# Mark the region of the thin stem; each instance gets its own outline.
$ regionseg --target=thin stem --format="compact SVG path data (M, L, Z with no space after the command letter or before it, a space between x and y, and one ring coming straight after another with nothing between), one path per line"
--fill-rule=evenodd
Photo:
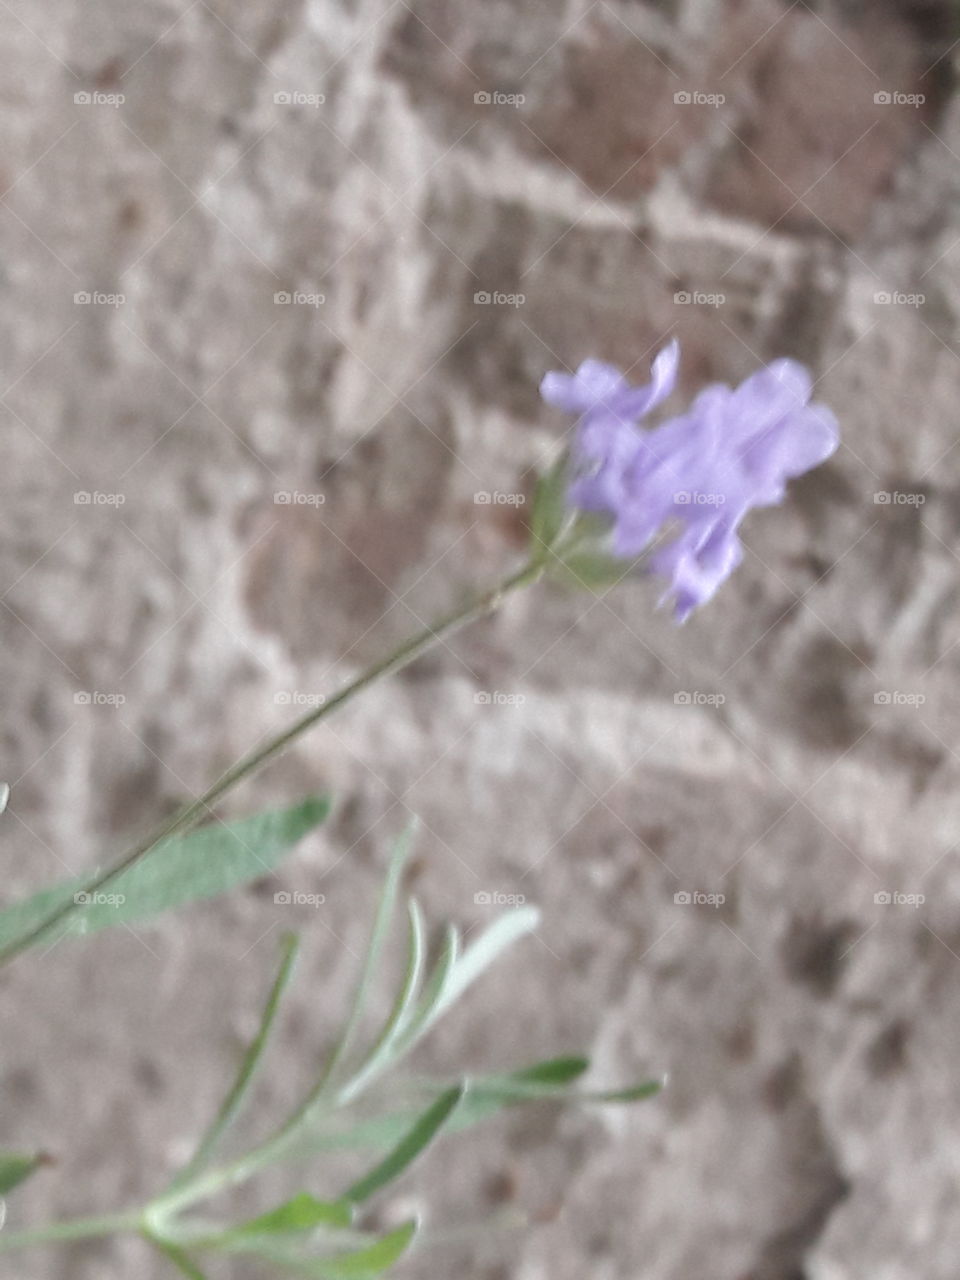
M111 867L91 879L74 897L93 896L166 840L189 831L208 813L211 807L238 784L278 757L309 730L376 681L405 667L440 640L471 622L496 610L508 594L537 580L544 572L543 560L535 559L491 589L447 614L413 635L279 735L244 757L218 779L206 792L136 845ZM76 911L76 901L72 898L48 914L42 921L0 950L0 966L7 963Z
M49 1224L44 1227L21 1231L0 1231L0 1253L33 1246L105 1236L117 1233L140 1231L143 1227L140 1213L124 1213L96 1217L82 1218Z

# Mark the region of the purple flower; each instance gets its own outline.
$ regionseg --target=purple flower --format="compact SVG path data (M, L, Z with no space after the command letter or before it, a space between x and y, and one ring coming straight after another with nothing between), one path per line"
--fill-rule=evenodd
M573 375L547 373L540 388L543 399L580 417L572 450L572 478L567 499L575 509L610 516L613 555L630 560L647 550L660 533L674 536L654 549L648 567L670 583L663 599L672 600L678 622L710 599L743 558L737 529L749 509L781 503L787 481L822 463L838 446L838 424L827 407L810 403L813 379L803 365L788 359L777 360L749 377L735 389L716 383L702 390L687 412L650 431L637 431L637 422L673 392L680 349L674 340L654 359L650 385L633 389L615 367L586 360Z

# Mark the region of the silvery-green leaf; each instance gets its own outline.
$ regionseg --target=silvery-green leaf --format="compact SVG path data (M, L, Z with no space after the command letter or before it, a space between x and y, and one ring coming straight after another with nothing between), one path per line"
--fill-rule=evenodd
M191 833L162 842L94 895L83 893L89 877L75 878L0 910L0 947L7 947L39 925L63 904L71 904L71 914L52 930L55 937L89 934L103 929L147 920L169 909L220 894L270 873L303 837L325 819L331 806L328 798L317 795L287 809L271 811L231 823L214 822ZM50 941L50 935L42 934L37 940Z

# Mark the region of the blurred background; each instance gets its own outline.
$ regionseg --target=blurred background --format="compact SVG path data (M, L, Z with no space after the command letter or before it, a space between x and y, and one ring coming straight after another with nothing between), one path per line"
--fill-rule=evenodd
M545 922L438 1031L421 1066L502 1068L585 1048L598 1086L669 1071L670 1090L643 1106L594 1112L517 1111L472 1138L446 1140L404 1187L436 1226L521 1207L534 1225L416 1255L397 1272L411 1280L458 1272L475 1280L811 1280L955 1278L959 1244L960 1050L958 341L960 309L960 113L953 91L960 18L954 4L899 0L586 0L549 6L455 0L192 0L72 4L3 0L0 132L3 769L14 791L4 824L2 898L105 861L251 746L467 591L518 564L532 480L571 425L537 400L540 376L593 355L632 368L636 381L668 335L683 342L680 404L707 380L735 381L782 354L808 362L844 433L838 455L745 525L746 562L715 602L678 631L645 583L595 597L539 586L356 703L232 799L231 814L330 788L336 816L264 883L142 928L56 948L3 972L2 1145L43 1146L58 1159L17 1198L17 1218L113 1210L157 1189L212 1111L258 1010L283 928L304 929L302 968L260 1096L266 1122L304 1086L346 1005L393 836L420 816L416 885L432 916L480 926L501 894L541 904ZM19 1255L2 1269L17 1280L158 1280L170 1272L135 1241ZM324 895L322 907L276 905L276 891Z

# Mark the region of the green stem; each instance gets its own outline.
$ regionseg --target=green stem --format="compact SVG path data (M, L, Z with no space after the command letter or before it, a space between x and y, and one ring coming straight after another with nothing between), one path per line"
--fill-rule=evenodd
M162 842L190 830L208 813L211 807L238 784L279 756L309 730L376 681L405 667L440 640L471 622L496 610L508 594L537 580L544 573L543 559L533 559L510 577L416 633L262 747L250 752L225 773L201 796L157 828L110 867L90 880L77 895L94 895L143 858ZM76 910L76 902L72 898L46 915L41 922L0 949L0 967L39 940Z
M34 1229L11 1232L0 1230L0 1253L33 1246L105 1236L117 1233L138 1232L142 1229L142 1219L140 1213L126 1213L69 1220Z

